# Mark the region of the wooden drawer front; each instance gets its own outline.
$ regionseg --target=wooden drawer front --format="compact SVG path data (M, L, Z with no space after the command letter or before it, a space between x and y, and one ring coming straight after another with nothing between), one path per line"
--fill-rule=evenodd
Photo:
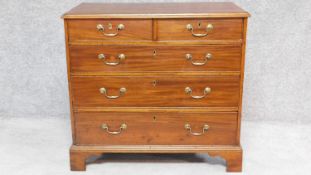
M240 71L241 50L240 46L176 46L149 47L127 46L71 46L70 49L71 67L72 65L71 71L76 72L83 72L126 71L126 72L133 71ZM126 57L122 60L121 58L122 53ZM106 58L102 58L103 54Z
M152 36L152 20L136 20L138 19L132 20L131 19L125 20L117 19L101 20L90 19L88 20L68 20L68 32L70 41L77 40L151 40ZM99 31L97 28L100 23L104 27L104 31ZM117 31L117 26L121 24L124 26L124 29ZM116 36L107 36L104 34L117 34Z
M161 20L158 20L158 40L236 40L242 38L242 19L165 19ZM191 24L193 29L193 35L191 30L187 29L187 25ZM208 34L205 36L193 36L198 34ZM212 25L212 29L207 29L208 24ZM199 29L199 23L201 27Z
M82 145L143 145L148 144L171 145L169 144L178 145L232 145L236 144L237 123L237 113L120 113L110 112L108 113L76 113L76 143ZM185 127L186 123L191 128L192 134ZM202 135L191 135L194 134L201 134L203 131L204 124L206 129ZM101 128L104 123L108 127ZM121 125L127 128L120 129ZM107 131L116 133L108 133Z
M160 76L150 77L125 77L110 77L72 77L72 86L74 102L74 106L79 107L147 107L151 106L158 107L172 107L176 106L185 107L203 107L207 106L212 107L238 107L239 91L239 76L203 76L189 77L185 76L175 77ZM121 96L116 99L111 99L107 98L103 91L100 94L100 89L104 87L106 91L107 96ZM200 99L195 99L190 96L203 96L205 88L210 88L212 92L208 93L209 89L205 90L207 95ZM186 86L192 89L192 94L185 94ZM126 92L122 92L122 88L126 88Z

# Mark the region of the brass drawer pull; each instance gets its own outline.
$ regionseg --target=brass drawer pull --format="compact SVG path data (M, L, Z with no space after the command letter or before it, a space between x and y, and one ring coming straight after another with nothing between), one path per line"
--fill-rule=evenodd
M185 89L185 93L190 95L192 98L197 99L201 99L205 97L205 96L211 92L211 88L209 87L205 87L204 91L202 92L205 93L201 96L193 96L192 93L192 89L190 87L186 87Z
M127 88L121 87L119 91L120 91L120 95L118 96L110 96L106 94L108 93L106 88L104 87L103 87L99 89L100 93L105 95L107 97L105 98L112 99L116 99L124 95L127 90L125 89Z
M117 131L110 131L108 125L105 123L101 125L101 127L104 131L105 129L107 133L114 135L120 134L122 131L123 130L127 129L127 125L125 123L121 124L119 130Z
M126 56L124 55L126 54L119 54L117 58L118 58L118 61L116 62L108 62L105 60L106 58L105 54L99 54L98 57L98 59L103 60L106 65L115 66L120 64L122 60L124 60Z
M190 124L186 123L184 127L185 127L185 129L189 131L189 133L195 136L200 136L204 134L204 133L208 131L209 127L209 125L205 124L203 125L202 132L201 133L193 132L192 131Z
M185 56L187 60L191 61L192 64L196 66L198 66L205 65L208 60L212 58L212 54L208 53L205 55L205 56L204 60L200 62L194 62L192 58L193 58L191 54L186 54Z
M192 35L196 37L204 37L208 35L209 34L207 33L213 29L213 25L211 24L207 24L206 29L206 33L194 33L194 29L192 25L191 24L187 24L186 26L187 30L191 31Z
M98 24L97 26L97 30L101 32L106 36L113 37L118 35L120 30L123 30L125 28L124 24L118 24L116 29L116 33L105 33L105 28L103 24ZM108 25L108 29L112 30L110 29L112 29L112 25L110 22Z

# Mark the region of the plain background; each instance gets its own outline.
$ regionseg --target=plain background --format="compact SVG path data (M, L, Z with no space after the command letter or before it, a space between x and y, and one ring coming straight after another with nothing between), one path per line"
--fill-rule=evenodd
M165 2L161 0L146 1L134 0L104 1L70 0L0 0L0 153L1 159L0 166L10 174L33 174L35 169L38 174L50 174L43 170L48 170L53 174L68 172L68 147L71 143L70 136L69 107L63 21L60 16L66 11L82 2ZM252 14L248 26L243 107L242 144L244 141L245 155L245 171L255 175L256 167L266 167L260 169L264 174L275 173L281 170L286 174L292 171L302 175L307 168L311 169L309 164L311 139L309 135L311 121L311 1L305 0L235 0L234 2ZM152 168L161 167L174 171L176 167L168 165L151 164L147 172L154 172ZM112 175L116 174L114 166L127 168L127 164L109 164ZM142 168L140 164L133 164L134 168ZM101 166L94 166L96 170L102 171ZM189 168L180 174L189 174ZM66 162L60 167L56 168L60 162ZM198 168L192 173L200 174ZM175 1L169 2L195 2L193 1ZM39 157L46 154L49 159ZM266 155L271 155L268 162ZM221 168L219 172L225 171Z

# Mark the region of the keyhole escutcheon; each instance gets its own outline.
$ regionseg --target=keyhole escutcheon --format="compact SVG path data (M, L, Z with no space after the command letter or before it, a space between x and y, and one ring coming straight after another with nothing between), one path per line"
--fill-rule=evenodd
M111 30L112 28L112 24L110 23L108 23L108 29Z
M156 50L153 50L153 57L156 57L157 53Z
M152 85L153 83L154 88L156 86L158 82L156 81L158 80L153 80Z

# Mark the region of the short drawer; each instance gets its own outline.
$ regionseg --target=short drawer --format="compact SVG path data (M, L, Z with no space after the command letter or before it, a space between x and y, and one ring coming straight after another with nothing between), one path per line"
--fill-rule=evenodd
M158 107L237 107L239 100L239 76L196 76L194 77L186 76L121 76L85 77L72 77L71 82L72 91L74 101L73 103L75 107Z
M206 46L161 46L151 47L143 46L145 47L133 46L70 46L71 72L103 72L107 71L111 72L152 71L240 71L241 59L241 46L232 46L220 45L218 46L212 45Z
M150 20L129 19L125 20L119 19L111 19L107 20L103 19L90 19L86 20L68 20L68 25L67 23L68 29L69 39L70 41L79 40L151 40L152 36L152 21Z
M97 112L93 113L76 113L75 118L76 144L81 145L163 145L232 145L237 144L237 113L172 113L168 112L164 113L125 113L107 112L101 113Z
M242 19L159 19L158 22L158 40L238 40L242 38Z

